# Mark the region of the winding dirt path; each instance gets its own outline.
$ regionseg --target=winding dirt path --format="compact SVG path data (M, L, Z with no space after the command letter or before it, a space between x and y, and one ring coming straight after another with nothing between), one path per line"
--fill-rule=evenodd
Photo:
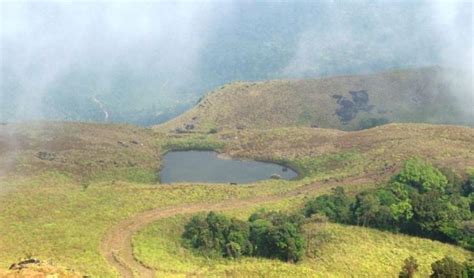
M321 186L333 186L344 183L354 185L375 182L372 177L365 176L363 177L349 178L338 181L318 182L302 186L284 193L272 195L253 197L255 198L226 200L218 203L200 203L154 209L140 213L120 222L107 231L101 243L100 249L101 253L108 263L116 269L122 277L130 278L137 277L154 277L155 270L137 261L133 255L132 238L133 234L153 222L163 218L171 217L178 214L186 214L214 210L224 210L242 208L254 205L277 201L286 198L295 196L309 192Z

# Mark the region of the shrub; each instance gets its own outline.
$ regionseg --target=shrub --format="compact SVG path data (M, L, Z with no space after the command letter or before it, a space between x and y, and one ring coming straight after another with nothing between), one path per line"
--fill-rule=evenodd
M419 266L416 260L413 256L410 256L410 257L404 260L404 265L402 266L402 270L400 271L399 276L401 278L413 278L415 273L418 269Z
M384 117L380 118L365 118L360 120L358 129L359 128L360 130L365 129L367 129L382 125L390 123L388 122L390 121L386 118L382 118Z
M464 265L460 263L456 262L456 261L449 257L444 257L444 258L433 263L431 266L433 272L430 276L430 277L437 278L460 278L467 277L467 271Z

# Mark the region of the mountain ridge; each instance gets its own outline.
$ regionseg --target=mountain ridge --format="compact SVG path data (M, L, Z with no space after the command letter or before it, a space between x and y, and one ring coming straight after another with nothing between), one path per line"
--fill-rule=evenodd
M427 67L418 69L396 70L372 74L338 76L312 79L280 80L253 82L236 82L225 85L211 92L204 97L192 108L183 114L163 124L154 127L158 129L181 131L207 131L226 128L267 128L297 126L332 128L344 130L356 130L390 122L452 124L474 126L474 111L468 107L472 100L466 99L471 93L466 76L459 71L437 67Z

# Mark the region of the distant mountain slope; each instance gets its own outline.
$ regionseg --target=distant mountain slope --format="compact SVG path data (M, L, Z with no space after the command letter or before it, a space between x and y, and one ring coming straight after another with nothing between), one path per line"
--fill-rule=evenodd
M216 128L269 128L291 126L308 126L349 130L360 129L387 122L409 122L454 124L474 126L474 105L472 95L472 83L465 82L467 76L460 72L434 67L427 68L393 71L368 75L344 76L318 79L296 80L280 80L261 82L238 82L225 85L209 94L196 104L194 108L182 115L158 127L166 129L180 129L186 131L200 130L204 131Z
M218 86L239 80L260 80L316 77L368 73L395 68L441 65L472 66L469 62L472 55L472 6L470 1L453 1L448 5L441 5L436 1L278 1L182 1L191 3L183 4L179 1L126 1L119 5L112 1L26 1L0 1L0 121L57 120L130 123L148 126L164 122L190 108L196 100L206 92ZM110 115L105 118L103 108Z

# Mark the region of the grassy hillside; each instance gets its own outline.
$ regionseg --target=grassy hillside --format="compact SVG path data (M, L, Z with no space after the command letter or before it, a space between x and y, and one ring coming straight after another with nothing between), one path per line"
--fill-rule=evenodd
M160 162L160 148L156 142L157 138L150 130L124 125L110 125L56 122L35 122L20 124L6 124L0 125L0 168L9 175L20 175L40 173L45 170L56 170L87 184L88 180L109 178L130 180L140 182L152 182L156 180L156 169Z
M334 77L318 79L296 80L281 80L258 82L239 82L228 84L208 94L194 108L180 116L158 127L167 130L179 129L186 131L219 129L226 128L270 128L290 126L314 126L324 128L333 128L345 130L354 130L371 125L371 122L405 122L474 125L474 115L472 109L472 83L466 83L462 74L456 71L437 68L421 68L423 69L403 70L367 75Z
M221 259L211 259L195 254L190 250L183 247L181 236L185 224L188 220L188 216L179 216L157 222L138 233L134 239L134 244L136 255L141 261L156 268L158 276L171 276L182 277L187 275L208 276L264 277L280 277L284 274L290 277L397 277L404 259L410 256L416 257L420 265L419 277L425 277L431 273L430 264L448 254L460 261L466 260L472 254L460 248L430 240L378 231L372 229L327 223L309 223L304 226L305 232L310 246L303 261L297 264L290 264L280 261L258 258L244 258L235 260Z
M396 171L403 160L413 155L418 155L438 165L454 168L459 174L474 166L474 129L465 127L409 124L393 124L356 132L297 127L262 130L227 130L214 134L166 134L151 130L127 126L69 123L36 123L30 124L0 125L0 250L0 269L5 269L20 258L31 255L94 277L116 277L117 273L99 251L104 234L118 223L142 212L157 208L172 207L178 212L192 204L201 204L204 208L224 202L232 203L253 198L266 201L226 212L245 218L253 210L259 208L291 209L298 206L305 198L327 192L334 185L344 185L350 192L377 185ZM346 251L356 255L358 248L369 248L377 255L345 258L348 264L352 262L368 268L376 264L393 272L399 264L394 254L400 254L400 260L411 251L423 260L424 270L430 260L452 252L458 259L467 256L466 252L458 248L429 241L388 234L361 228L328 225L323 229L334 237L322 250L325 257L309 257L302 264L290 265L272 261L251 259L240 262L217 262L209 274L238 273L243 270L253 274L272 269L289 273L332 273L337 276L348 272L348 268L342 265L330 271L329 266ZM294 181L268 180L246 185L232 186L225 184L159 184L156 176L164 150L187 148L216 149L228 155L286 162L299 170L302 178ZM154 233L158 226L152 225L137 237L137 256L155 267L154 256L164 256L183 260L175 263L179 275L181 263L187 270L202 266L202 258L179 256L162 246L157 248L156 240L161 240L161 234ZM159 223L176 237L175 229L180 229L175 218L164 218ZM352 246L343 240L351 234L361 242ZM277 196L278 200L268 203L267 196ZM383 256L391 248L398 250Z

